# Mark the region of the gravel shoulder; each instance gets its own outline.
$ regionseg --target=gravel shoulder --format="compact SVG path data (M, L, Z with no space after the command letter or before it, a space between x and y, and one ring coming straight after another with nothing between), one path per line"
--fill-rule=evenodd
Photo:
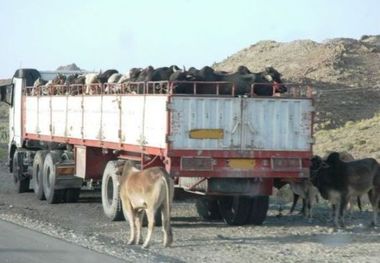
M0 162L0 218L70 242L78 244L96 251L123 259L128 262L279 262L378 262L380 255L380 229L369 227L372 214L370 208L366 206L363 213L353 212L352 217L348 222L348 226L345 230L334 231L331 222L328 222L329 212L326 203L321 202L315 210L313 222L309 222L299 215L285 215L277 218L277 203L275 198L271 199L271 207L266 221L263 226L245 226L241 227L229 226L222 222L204 222L197 216L193 198L184 198L175 201L172 214L172 222L174 238L173 246L169 248L162 248L162 234L159 227L155 228L150 249L143 249L138 246L130 246L126 245L129 235L129 226L125 221L117 222L110 222L103 214L99 192L82 191L79 202L75 204L64 204L50 205L45 201L38 201L32 192L21 194L13 193L13 183L4 162ZM286 204L286 212L290 204Z

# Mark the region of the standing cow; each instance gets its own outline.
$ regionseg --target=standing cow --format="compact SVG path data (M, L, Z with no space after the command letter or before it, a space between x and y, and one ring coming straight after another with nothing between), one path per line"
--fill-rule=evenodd
M334 152L329 155L325 161L318 157L312 158L311 175L312 183L318 188L323 198L329 200L332 204L336 204L334 223L336 227L344 226L344 214L347 204L351 197L369 193L370 200L373 208L373 225L377 225L377 215L380 198L380 167L376 160L372 158L367 158L359 160L344 162L339 157L339 153Z
M165 247L170 246L173 240L170 222L170 214L174 193L174 184L173 180L163 168L159 167L153 167L141 171L133 167L132 163L128 161L124 164L122 175L120 178L120 198L122 202L123 210L126 214L129 222L131 234L128 244L139 244L142 239L141 234L142 221L145 210L148 220L148 233L143 246L145 249L149 244L155 223L155 213L161 206L162 224L162 230L164 234L163 243Z

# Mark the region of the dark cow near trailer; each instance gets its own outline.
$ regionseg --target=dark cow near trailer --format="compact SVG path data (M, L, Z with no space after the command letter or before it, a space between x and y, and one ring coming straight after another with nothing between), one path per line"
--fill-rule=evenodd
M332 204L336 204L334 223L336 227L344 226L344 214L347 204L351 197L369 193L369 195L373 210L373 219L372 224L377 225L377 216L380 199L380 170L379 165L375 159L369 158L346 162L340 160L338 152L332 152L325 161L318 157L312 157L311 178L312 182L318 189L324 199L329 200Z

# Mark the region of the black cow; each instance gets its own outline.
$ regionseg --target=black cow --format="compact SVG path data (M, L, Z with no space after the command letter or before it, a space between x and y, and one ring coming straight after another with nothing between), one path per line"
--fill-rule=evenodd
M181 71L181 70L178 66L174 65L173 65L169 67L162 67L154 69L150 74L147 74L145 81L167 81L174 72Z
M272 67L266 67L264 71L259 73L257 73L257 77L254 84L254 91L255 95L262 96L272 96L276 93L283 93L287 92L287 88L286 86L282 84L281 75L277 70Z
M193 94L194 92L194 84L188 81L195 81L196 77L188 72L177 71L173 73L172 73L170 77L169 76L169 81L171 81L173 86L172 85L173 93L178 94Z
M222 90L221 89L221 94L226 94L224 95L232 94L232 89L234 85L235 91L235 95L239 96L240 95L248 95L250 94L251 86L254 82L256 82L258 75L253 73L248 73L246 72L250 72L246 67L240 66L236 72L234 73L226 74L222 74L221 76L221 80L227 82L231 83L229 84L224 84Z
M101 84L106 83L110 76L116 73L120 73L118 71L114 69L109 69L111 70L106 70L105 72L101 73L97 76L97 78Z
M373 225L377 225L377 215L380 198L380 167L376 160L372 158L367 158L359 160L345 162L341 160L338 152L332 152L324 162L320 157L312 157L311 174L311 178L312 182L319 190L323 198L329 200L335 207L335 214L334 223L336 227L344 226L344 213L348 202L352 196L358 196L366 193L370 193L369 197L373 208Z
M137 81L139 77L140 73L144 70L141 68L131 68L129 71L129 80L133 82Z
M150 79L151 79L152 75L152 74L154 70L153 66L148 66L139 73L137 78L136 81L146 81Z

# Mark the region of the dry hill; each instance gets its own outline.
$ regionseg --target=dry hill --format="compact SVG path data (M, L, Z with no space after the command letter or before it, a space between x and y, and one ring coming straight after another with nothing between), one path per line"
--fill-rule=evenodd
M371 118L380 111L380 35L376 36L364 36L359 40L344 38L333 39L320 43L309 40L298 40L286 43L281 43L273 41L261 41L230 56L221 62L215 64L214 68L221 70L233 71L240 65L245 65L253 71L257 72L262 71L265 66L269 65L273 66L280 71L287 82L302 82L311 83L318 93L316 98L317 116L317 129L329 129L343 126L348 121L354 121Z

